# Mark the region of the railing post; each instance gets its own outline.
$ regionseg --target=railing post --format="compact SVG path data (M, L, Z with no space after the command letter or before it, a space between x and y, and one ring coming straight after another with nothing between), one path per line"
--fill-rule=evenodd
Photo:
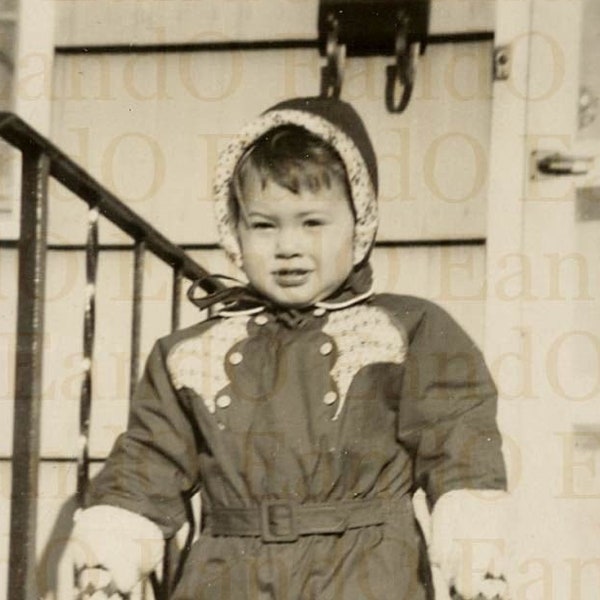
M181 267L177 267L173 269L172 293L171 302L171 331L175 331L180 327L181 311L181 299L182 277Z
M42 374L47 236L47 188L49 175L57 180L76 196L101 212L103 216L135 240L133 305L131 342L130 389L132 394L138 379L141 329L144 255L147 250L174 269L171 321L172 330L179 327L182 278L203 280L201 287L209 292L221 289L223 284L206 278L208 272L179 247L174 244L101 185L64 153L15 115L0 111L0 138L22 151L21 234L19 245L19 282L12 473L9 575L7 600L38 600L36 570L36 537L38 489L38 467L40 456L40 419L42 396ZM90 285L95 278L96 262L99 250L96 225L92 223L88 243L88 303L85 316L84 351L84 377L80 418L81 431L81 453L78 464L78 497L83 498L87 481L88 461L87 441L88 437L92 380L90 371L93 345L94 303ZM165 561L165 582L162 594L168 594L171 566L175 561L168 548Z
M42 380L42 369L47 230L47 189L50 161L46 155L36 151L23 154L22 170L21 215L19 250L19 281L13 443L9 566L9 591L8 600L34 600L38 598L36 576L36 531L38 484L38 467L40 447L40 423Z
M96 295L98 252L98 224L99 212L97 208L91 208L88 213L88 219L86 249L86 284L83 332L83 378L80 397L79 432L80 436L79 443L77 483L76 493L79 506L83 506L89 479L89 442L93 379L93 357L95 338L96 314Z

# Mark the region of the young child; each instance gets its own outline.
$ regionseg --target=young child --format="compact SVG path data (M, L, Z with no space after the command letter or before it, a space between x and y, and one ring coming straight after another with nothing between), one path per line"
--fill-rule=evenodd
M221 155L215 185L216 209L222 246L250 282L196 302L202 307L214 304L211 318L156 342L132 405L127 431L119 437L103 471L92 481L87 508L79 514L73 536L79 569L102 565L108 590L125 592L160 562L164 539L173 536L187 520L187 498L200 489L202 506L201 533L190 551L172 599L378 600L434 598L430 562L438 566L445 588L459 598L506 598L506 585L499 561L496 498L505 487L505 472L496 422L496 390L477 347L441 308L421 298L373 293L369 260L377 225L377 170L375 154L362 122L351 106L335 99L307 98L282 102L249 124ZM429 557L413 512L412 497L422 487L433 512Z

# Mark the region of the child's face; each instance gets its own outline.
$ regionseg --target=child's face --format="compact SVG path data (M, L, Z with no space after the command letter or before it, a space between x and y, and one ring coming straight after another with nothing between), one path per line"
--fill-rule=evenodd
M333 177L330 188L323 187L315 192L303 190L296 194L269 180L264 188L254 169L249 169L241 186L240 216L237 228L242 252L244 270L251 284L260 292L282 306L303 307L326 298L344 282L353 268L353 243L354 219L345 187Z

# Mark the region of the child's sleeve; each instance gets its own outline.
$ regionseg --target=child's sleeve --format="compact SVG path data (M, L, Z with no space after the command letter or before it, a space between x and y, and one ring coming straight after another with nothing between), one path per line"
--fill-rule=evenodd
M408 350L402 384L399 412L399 439L406 444L413 456L415 483L425 491L431 507L444 493L461 489L506 489L505 467L501 450L501 438L496 424L497 392L480 350L455 321L441 308L427 301L418 310L412 309L412 321L408 333Z
M166 538L173 536L186 521L187 512L184 495L197 485L198 434L187 415L185 407L172 385L166 367L162 346L159 341L151 351L146 367L131 404L127 430L118 438L102 471L91 483L87 501L88 506L109 505L130 511L146 518L158 526Z

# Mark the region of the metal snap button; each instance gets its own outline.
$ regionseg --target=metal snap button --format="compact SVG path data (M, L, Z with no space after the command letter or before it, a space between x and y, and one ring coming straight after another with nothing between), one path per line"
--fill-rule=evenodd
M243 359L243 355L239 352L233 352L229 357L229 362L234 365L237 365L241 363Z
M261 326L267 324L269 319L266 315L260 314L256 316L254 320L257 325Z
M332 352L333 348L333 344L330 342L326 342L321 345L319 351L323 356L329 355Z
M323 402L327 405L331 405L336 402L337 398L337 393L334 391L329 391L324 395L323 400Z
M232 401L231 397L227 395L222 395L224 396L219 396L216 401L216 405L220 408L226 408L230 405Z

